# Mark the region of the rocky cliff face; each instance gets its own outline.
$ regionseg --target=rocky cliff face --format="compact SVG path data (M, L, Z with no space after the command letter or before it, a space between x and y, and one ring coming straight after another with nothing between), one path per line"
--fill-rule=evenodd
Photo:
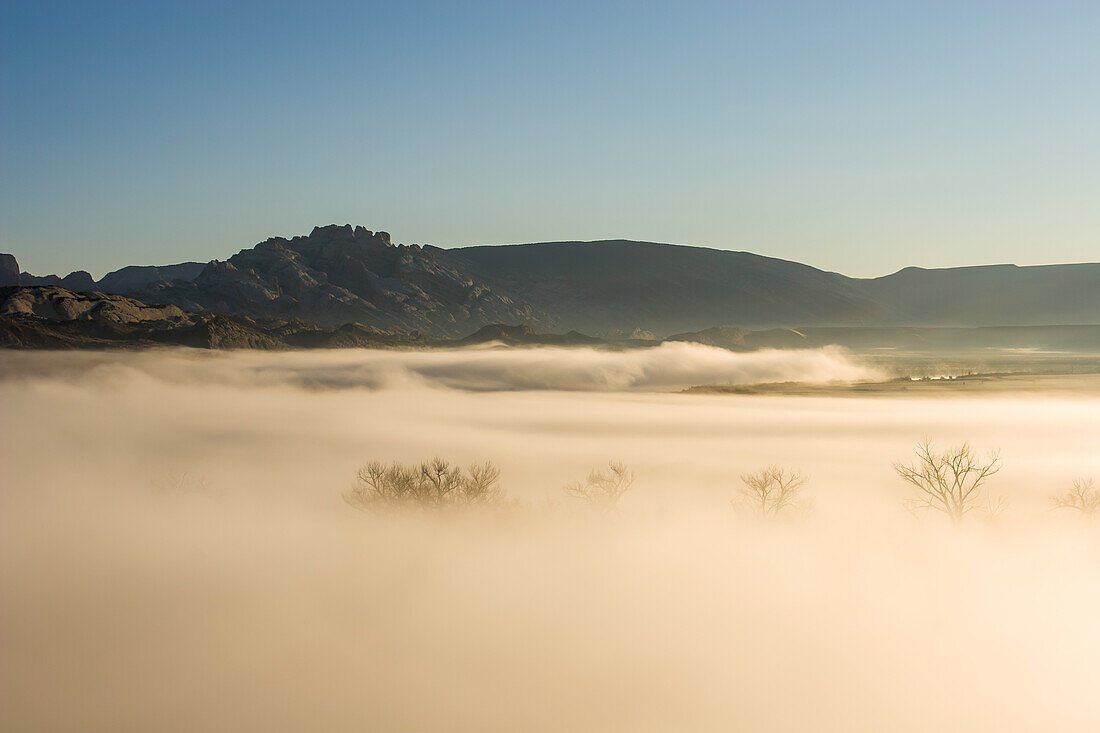
M192 282L154 283L141 294L145 299L172 303L189 310L263 317L296 318L324 327L356 322L382 328L394 327L445 336L463 335L491 322L545 323L546 317L532 307L495 292L488 285L438 257L436 248L392 244L388 233L336 225L316 228L308 237L273 238L222 261L210 262Z
M294 348L416 346L427 342L420 334L374 328L355 324L333 329L317 328L301 321L259 321L241 316L187 312L174 305L149 304L129 297L100 293L78 293L56 286L0 287L0 347L19 348L91 348L115 346L169 344L205 348L287 349Z
M31 316L60 321L70 321L79 320L121 324L145 322L155 322L163 324L175 323L188 318L188 314L175 306L150 305L127 297L75 292L58 286L34 286L15 288L5 291L0 304L0 316Z
M0 253L0 287L7 287L19 285L20 279L20 272L17 260L13 255L9 254Z
M432 247L394 245L387 232L373 232L361 227L331 225L314 229L309 236L272 238L225 260L158 267L129 267L110 273L97 283L86 271L75 272L63 278L56 275L37 276L20 272L14 257L7 255L0 263L0 286L53 286L77 293L114 293L149 302L167 303L189 312L301 321L322 328L356 323L378 329L397 329L443 337L460 337L489 323L506 322L546 326L550 320L530 305L497 292L485 282L437 256L442 251Z

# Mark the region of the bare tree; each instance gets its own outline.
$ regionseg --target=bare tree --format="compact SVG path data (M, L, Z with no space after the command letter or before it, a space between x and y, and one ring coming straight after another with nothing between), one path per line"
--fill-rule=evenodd
M802 490L808 479L796 470L787 470L773 465L757 473L741 475L742 485L739 489L739 495L733 502L735 508L749 512L765 518L772 518L795 509L800 505Z
M599 512L608 513L616 509L619 499L631 486L635 478L634 472L619 461L610 461L606 471L594 470L590 472L584 482L576 481L566 485L563 490L567 496L584 501Z
M471 466L465 471L439 458L416 465L405 465L395 462L387 465L375 460L358 471L356 484L344 497L347 502L356 508L372 510L413 506L433 508L497 504L504 497L498 483L500 472L491 462Z
M915 463L908 465L897 462L892 465L898 476L917 489L917 496L908 502L908 506L912 511L933 510L947 515L954 521L959 521L967 514L976 510L983 510L996 515L1003 507L1003 498L998 498L992 502L986 502L983 487L991 477L1001 470L1002 466L998 451L991 452L986 459L981 459L967 442L941 452L936 452L931 442L926 440L919 444L916 450L917 459Z
M1061 495L1051 496L1051 502L1055 508L1064 508L1077 510L1086 516L1092 516L1100 511L1100 489L1096 489L1092 477L1076 479L1073 483L1073 488Z
M152 482L154 489L167 494L182 494L209 495L213 493L211 481L206 477L201 475L192 475L188 471L170 473Z

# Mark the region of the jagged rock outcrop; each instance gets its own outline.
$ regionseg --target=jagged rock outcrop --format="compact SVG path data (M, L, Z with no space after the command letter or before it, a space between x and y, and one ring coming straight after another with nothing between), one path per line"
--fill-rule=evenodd
M16 286L20 284L20 271L16 258L11 254L0 253L0 287L5 287Z
M63 321L83 320L119 324L154 322L165 324L176 323L189 317L187 313L172 305L150 305L128 297L93 293L79 293L57 286L7 288L0 303L0 316L37 316L45 319Z
M494 321L515 321L541 325L549 319L529 305L497 293L485 283L440 258L435 247L393 245L388 233L335 225L315 228L308 237L272 238L227 260L210 262L192 282L153 283L141 294L148 299L169 302L188 310L261 317L294 318L325 328L352 322L383 328L394 327L437 335L457 336Z
M57 286L18 286L0 288L0 347L19 348L78 348L167 344L216 349L261 349L412 346L426 343L424 336L395 329L385 330L357 324L347 324L335 329L318 328L301 321L263 321L241 316L187 312L174 305L152 305L129 297L95 292L76 293Z

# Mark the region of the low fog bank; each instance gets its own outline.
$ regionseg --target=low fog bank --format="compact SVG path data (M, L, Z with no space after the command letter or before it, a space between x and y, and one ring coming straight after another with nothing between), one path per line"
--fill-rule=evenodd
M1099 475L1100 401L1096 397L860 400L594 392L448 390L442 361L425 361L436 377L318 391L317 371L354 369L354 354L232 354L211 358L166 351L140 354L35 354L3 362L0 458L0 705L12 730L727 731L733 729L789 731L1092 731L1100 725L1093 670L1100 651L1100 524L1048 509L1047 497L1080 475ZM355 511L340 498L368 459L416 461L435 455L463 464L492 459L501 468L503 488L521 504L511 511L382 516ZM906 489L889 467L924 436L1001 450L1006 467L989 486L1011 502L1004 516L954 526L901 511ZM739 475L775 463L803 469L813 510L799 520L761 524L731 510ZM616 514L601 517L563 499L561 487L611 458L623 459L638 475ZM471 359L463 357L453 368L468 380Z
M158 379L242 386L296 385L318 388L358 388L441 387L470 390L671 391L701 384L727 385L795 381L804 382L857 381L881 377L881 370L859 362L841 347L790 351L766 350L738 354L721 348L688 343L667 343L651 348L622 350L552 347L510 348L491 345L458 349L301 351L278 354L277 358L262 352L215 352L181 349L160 349L125 352L70 352L62 360L47 352L9 353L0 358L0 376L7 379L48 374L75 376L93 372L134 370Z

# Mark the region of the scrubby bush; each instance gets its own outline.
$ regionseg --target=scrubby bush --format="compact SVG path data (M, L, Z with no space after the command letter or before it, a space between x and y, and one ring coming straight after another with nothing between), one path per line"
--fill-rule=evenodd
M471 466L464 471L439 457L416 465L407 465L396 462L387 465L375 460L358 470L356 485L345 494L345 500L354 507L367 510L392 509L407 507L440 508L499 505L505 497L499 485L499 469L490 462Z
M200 495L207 496L213 493L212 483L206 476L196 475L184 471L169 473L153 481L152 486L158 492L166 494L185 495Z
M1100 490L1096 489L1092 477L1074 480L1072 489L1060 495L1051 496L1051 501L1055 508L1063 508L1076 510L1087 516L1091 516L1100 512Z
M739 489L739 495L732 501L733 505L738 511L766 518L772 518L785 514L793 513L797 510L806 507L802 497L802 490L808 480L798 470L786 470L777 466L771 466L757 473L741 475L742 485Z
M906 503L912 512L931 510L945 514L954 521L960 521L967 514L977 510L995 514L1004 506L1002 497L990 502L986 499L983 487L991 477L1002 469L999 453L991 451L985 459L979 458L973 448L966 442L941 452L936 452L931 442L926 440L920 443L916 450L917 460L911 464L894 463L897 475L917 490L917 495Z
M609 513L615 510L622 495L629 490L635 479L634 472L619 461L610 461L606 471L596 470L591 471L584 482L576 481L566 485L563 490L567 497L583 501L596 510L602 513Z

